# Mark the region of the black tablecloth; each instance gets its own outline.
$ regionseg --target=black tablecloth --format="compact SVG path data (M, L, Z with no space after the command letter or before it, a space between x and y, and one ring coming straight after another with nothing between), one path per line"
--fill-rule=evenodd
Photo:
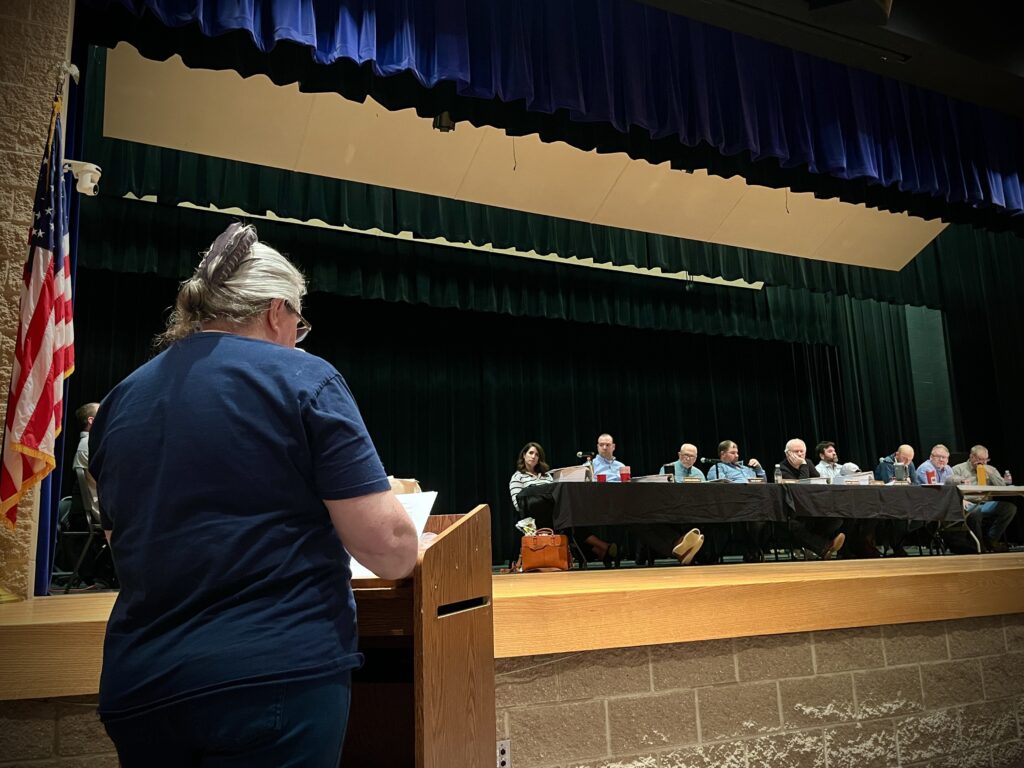
M518 496L521 515L553 521L553 528L560 530L581 526L657 523L705 523L751 521L784 521L791 517L874 518L938 521L963 520L962 497L956 486L839 486L788 484L667 483L557 483L533 485L523 489Z

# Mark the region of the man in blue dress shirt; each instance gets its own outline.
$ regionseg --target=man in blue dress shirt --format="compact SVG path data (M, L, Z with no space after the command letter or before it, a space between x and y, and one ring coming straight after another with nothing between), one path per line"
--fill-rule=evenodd
M694 444L683 443L678 451L679 460L662 466L660 474L667 474L667 468L671 467L674 472L675 482L679 483L688 481L693 482L705 482L705 477L702 471L694 465L698 456L698 449Z
M597 443L598 455L593 458L592 463L595 481L598 475L604 474L607 482L621 482L620 471L626 466L614 458L615 444L613 438L610 434L604 433L598 437Z
M765 479L765 471L756 458L751 458L745 467L739 460L739 452L737 444L729 439L719 443L719 461L712 466L708 472L707 480L723 479L736 483L746 483L755 477Z
M935 472L935 477L932 484L942 485L953 480L953 470L949 465L950 451L944 444L937 444L931 450L929 459L921 464L916 471L917 483L921 485L929 484L928 472Z

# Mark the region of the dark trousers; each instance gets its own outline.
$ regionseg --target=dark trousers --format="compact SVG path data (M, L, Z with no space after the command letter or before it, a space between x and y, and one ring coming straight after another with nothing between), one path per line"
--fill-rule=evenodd
M831 518L791 518L788 522L788 528L793 539L804 548L820 554L829 546L842 525L842 520Z
M304 681L267 683L214 692L134 716L106 721L104 726L116 747L122 768L337 768L345 735L350 703L351 673Z

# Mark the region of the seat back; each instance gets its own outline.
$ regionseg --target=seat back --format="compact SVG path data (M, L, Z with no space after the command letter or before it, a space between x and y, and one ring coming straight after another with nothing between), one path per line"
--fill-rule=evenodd
M88 521L91 527L101 527L101 521L98 500L94 485L87 473L87 469L80 467L75 467L79 490L82 498L83 505L87 511Z

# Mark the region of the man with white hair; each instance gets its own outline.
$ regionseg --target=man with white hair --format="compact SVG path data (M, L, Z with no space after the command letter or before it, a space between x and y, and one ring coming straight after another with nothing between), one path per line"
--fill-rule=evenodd
M667 467L673 468L675 482L704 482L706 478L703 472L698 467L694 466L698 456L698 449L694 444L684 443L680 447L677 461L662 466L660 474L667 474Z
M785 448L784 461L779 464L783 479L796 480L819 477L819 472L806 458L806 445L803 440L794 438L787 442Z
M831 559L842 547L845 542L845 534L838 532L842 521L829 518L811 518L807 519L791 518L788 522L788 527L792 536L801 546L814 552L823 560ZM794 438L786 443L784 461L779 464L783 479L796 480L820 477L818 471L806 459L806 444L802 439Z

